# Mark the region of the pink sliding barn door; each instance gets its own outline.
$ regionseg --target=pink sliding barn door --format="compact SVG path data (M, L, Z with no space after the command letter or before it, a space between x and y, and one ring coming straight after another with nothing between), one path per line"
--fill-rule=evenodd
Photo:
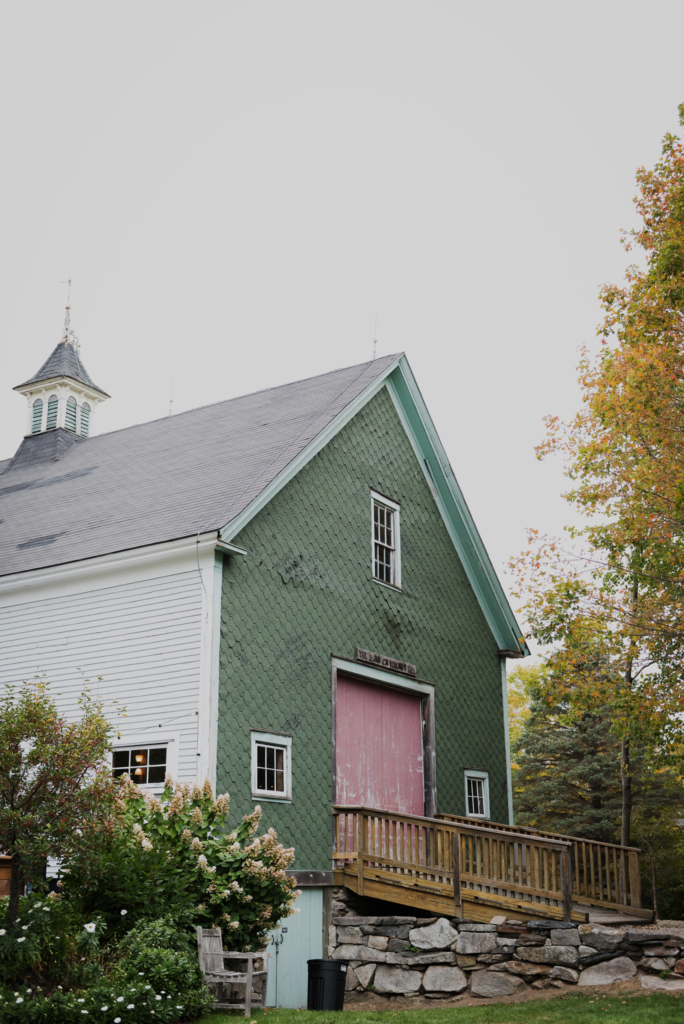
M349 678L338 674L336 708L336 802L340 805L362 805L383 810L416 815L424 815L424 796L421 697Z

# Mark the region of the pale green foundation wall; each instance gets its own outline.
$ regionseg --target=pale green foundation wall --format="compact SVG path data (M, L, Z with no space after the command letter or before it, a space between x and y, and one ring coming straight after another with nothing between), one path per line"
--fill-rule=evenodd
M267 948L271 954L267 991L267 1005L272 1007L293 1008L307 1008L308 960L327 958L323 950L323 910L324 890L320 888L304 888L296 902L296 908L299 912L287 918L271 934L271 940Z

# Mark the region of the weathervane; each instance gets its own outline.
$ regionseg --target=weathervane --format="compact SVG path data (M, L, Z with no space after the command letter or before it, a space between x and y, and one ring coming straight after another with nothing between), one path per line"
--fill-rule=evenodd
M80 354L80 343L71 326L70 313L70 292L72 280L68 278L68 291L65 317L64 330L62 340L67 342L72 345L76 352Z

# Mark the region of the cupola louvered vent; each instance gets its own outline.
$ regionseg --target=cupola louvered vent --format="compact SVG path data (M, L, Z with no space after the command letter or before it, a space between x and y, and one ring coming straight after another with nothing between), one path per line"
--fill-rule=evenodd
M80 432L83 437L88 437L89 433L90 417L90 407L88 403L83 403L80 416Z
M56 395L52 395L48 401L48 405L46 425L46 430L48 430L56 428L58 412L58 399Z
M67 399L65 415L65 425L66 429L76 432L77 418L77 405L75 397L71 396Z
M36 399L33 404L32 409L31 433L36 433L40 432L42 424L43 407L43 403L42 399Z

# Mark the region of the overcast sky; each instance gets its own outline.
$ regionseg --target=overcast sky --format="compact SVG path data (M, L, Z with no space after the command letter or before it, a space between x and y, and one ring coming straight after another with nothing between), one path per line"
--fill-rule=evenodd
M96 411L97 433L167 415L172 394L175 412L370 359L377 314L378 355L405 350L498 572L524 542L527 525L556 533L567 520L560 467L533 458L546 412L569 416L579 404L574 372L581 344L594 345L600 283L621 280L627 260L618 233L634 224L635 168L656 161L663 133L678 130L677 105L684 100L684 5L680 2L526 2L259 0L30 2L5 6L0 20L2 309L0 459L14 454L25 427L25 399L10 390L37 370L61 336L68 276L73 278L72 317L85 365L95 382L113 396Z

